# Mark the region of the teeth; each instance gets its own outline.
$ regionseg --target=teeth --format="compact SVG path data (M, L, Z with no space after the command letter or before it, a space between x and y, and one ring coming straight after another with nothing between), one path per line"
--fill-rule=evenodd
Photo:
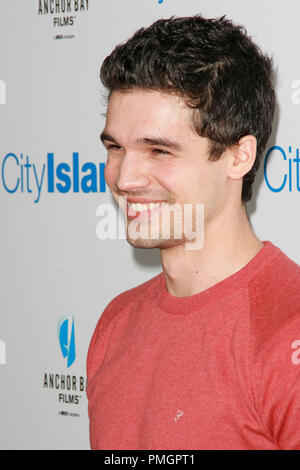
M164 203L152 203L146 204L136 203L132 203L128 202L128 205L133 211L140 212L148 210L151 210L164 204L166 203L162 202Z

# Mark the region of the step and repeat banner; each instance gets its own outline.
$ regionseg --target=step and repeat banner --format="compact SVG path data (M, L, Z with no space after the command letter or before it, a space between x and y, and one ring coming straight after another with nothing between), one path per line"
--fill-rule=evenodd
M99 138L104 126L105 100L99 78L99 66L116 44L127 40L136 29L150 24L159 17L186 16L199 13L207 17L226 16L243 25L258 44L273 57L276 69L276 87L279 106L275 117L274 130L256 179L253 199L248 204L248 210L254 230L261 240L270 240L300 265L299 227L300 70L299 59L299 25L300 5L293 0L281 1L254 0L250 2L212 0L0 0L0 191L1 213L0 248L1 263L0 358L0 449L89 449L89 430L86 393L86 357L90 339L100 315L110 300L119 293L143 282L161 272L159 250L138 250L130 246L122 235L122 218L115 216L119 231L115 237L107 236L99 228L103 215L102 206L113 202L104 178L106 155Z

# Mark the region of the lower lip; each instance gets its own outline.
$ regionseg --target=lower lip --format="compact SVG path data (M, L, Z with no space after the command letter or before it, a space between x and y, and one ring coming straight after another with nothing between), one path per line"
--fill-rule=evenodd
M164 206L166 204L162 204L162 205L156 207L152 209L148 209L140 212L139 211L135 211L132 209L127 205L127 217L131 220L138 218L140 220L148 218L152 216L152 214L159 212Z

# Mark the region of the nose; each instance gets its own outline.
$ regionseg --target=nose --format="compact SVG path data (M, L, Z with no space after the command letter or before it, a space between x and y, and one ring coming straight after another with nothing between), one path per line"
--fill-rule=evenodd
M143 156L136 153L131 152L127 152L124 156L120 164L117 182L116 184L119 190L124 192L134 190L134 189L145 188L149 185L151 181L147 173L147 166L144 161Z

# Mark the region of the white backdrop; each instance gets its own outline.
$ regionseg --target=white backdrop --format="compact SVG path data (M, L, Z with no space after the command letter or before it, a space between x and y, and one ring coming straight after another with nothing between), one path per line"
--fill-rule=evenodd
M148 25L160 17L185 16L200 13L208 17L225 15L244 25L255 41L267 52L273 55L278 72L276 85L279 104L272 137L265 153L273 146L277 147L268 161L266 174L262 165L256 180L253 200L247 205L255 232L261 240L270 240L300 265L298 206L300 194L299 163L295 158L299 157L300 75L298 44L300 5L293 0L262 1L241 2L236 0L221 1L179 0L85 0L0 0L0 172L1 227L0 236L1 275L0 352L0 449L89 449L87 402L85 392L86 358L89 342L99 316L107 304L115 295L152 277L161 271L158 250L135 250L124 240L99 240L96 235L97 218L96 211L100 203L113 201L103 181L103 171L106 155L100 144L99 135L104 126L102 92L99 77L100 64L116 44L127 39L139 27Z

